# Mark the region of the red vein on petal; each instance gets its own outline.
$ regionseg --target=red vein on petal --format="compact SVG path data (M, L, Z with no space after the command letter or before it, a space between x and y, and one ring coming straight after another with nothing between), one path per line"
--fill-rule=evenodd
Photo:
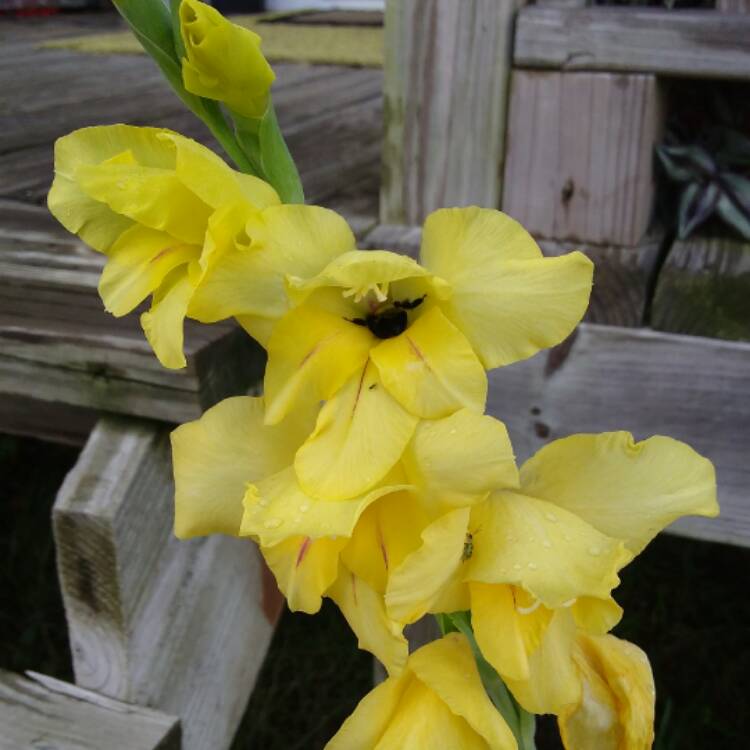
M296 560L295 567L298 568L306 555L311 543L311 538L306 536L299 550Z
M350 418L353 418L355 412L361 395L362 391L363 384L368 367L370 362L369 357L364 367L359 381L356 395L352 409Z
M425 366L428 370L433 371L429 364L426 358L419 348L408 335L404 334L407 341L410 347L416 356L423 362Z

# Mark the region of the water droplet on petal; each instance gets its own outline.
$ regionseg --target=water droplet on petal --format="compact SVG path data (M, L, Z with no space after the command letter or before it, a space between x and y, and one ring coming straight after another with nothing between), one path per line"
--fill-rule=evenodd
M261 498L258 503L259 505L263 507L267 507L268 505L268 500L264 498Z
M556 515L555 514L551 512L547 512L546 514L545 512L545 518L549 521L553 523L557 521L558 520Z
M283 522L281 519L275 518L269 518L263 524L265 528L269 529L273 529L277 528L281 526Z
M552 546L551 542L547 540L544 540L543 543L543 547L547 549L550 549Z
M538 567L535 563L531 562L529 562L527 566L530 570L537 570L538 568Z
M597 546L592 546L588 548L588 553L593 556L597 556L601 554L601 548Z
M299 507L299 512L304 513L308 511L310 507L309 503L302 503Z
M517 570L521 570L522 566L519 564L517 563L513 565L513 569L519 571Z

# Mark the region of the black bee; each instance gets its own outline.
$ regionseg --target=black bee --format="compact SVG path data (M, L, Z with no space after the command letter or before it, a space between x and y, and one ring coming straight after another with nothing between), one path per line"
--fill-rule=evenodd
M365 318L346 319L350 322L367 328L377 337L381 339L388 339L399 335L408 327L407 311L415 309L422 303L426 295L413 300L394 301L393 306L380 311L368 314Z

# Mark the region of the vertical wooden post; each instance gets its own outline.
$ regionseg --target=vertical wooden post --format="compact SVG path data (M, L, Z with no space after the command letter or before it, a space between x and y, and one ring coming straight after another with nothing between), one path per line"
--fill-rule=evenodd
M387 0L385 22L384 144L380 215L382 224L419 224L435 208L475 204L491 207L499 207L504 146L503 137L515 11L522 4L520 0Z
M184 750L224 750L230 746L269 644L278 610L269 613L264 598L261 562L251 541L216 536L182 542L173 536L173 495L168 430L155 423L111 416L100 421L57 496L53 515L59 573L78 685L118 699L159 709L182 718Z

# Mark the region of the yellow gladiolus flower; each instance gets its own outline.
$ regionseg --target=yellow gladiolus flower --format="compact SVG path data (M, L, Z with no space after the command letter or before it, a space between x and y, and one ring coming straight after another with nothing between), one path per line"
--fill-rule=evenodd
M183 83L187 91L199 96L223 102L231 109L247 118L262 118L268 106L269 94L275 75L260 49L261 39L254 32L230 22L212 7L198 0L182 0L179 12L181 34L186 54L182 62Z
M384 598L389 574L422 544L422 532L441 517L466 526L470 507L484 500L495 486L518 487L518 474L505 427L496 420L464 410L444 419L420 423L406 450L382 482L361 495L341 500L324 500L311 497L299 486L292 464L294 454L311 429L317 405L291 415L278 425L263 425L263 399L240 397L221 402L195 421L175 429L172 437L176 495L175 532L181 537L218 533L252 537L258 544L292 610L316 613L325 595L335 600L360 640L361 647L374 653L394 675L402 669L409 649L402 634L403 624L387 616ZM459 429L475 439L456 442L453 434ZM453 472L441 463L452 452Z
M55 179L48 197L49 209L65 227L108 258L98 289L108 311L117 316L128 314L152 294L151 309L140 317L147 338L164 367L185 367L183 348L183 321L186 315L208 323L236 315L249 331L263 341L264 330L288 309L283 280L288 271L313 275L338 254L354 246L354 238L344 220L329 210L310 206L282 206L275 191L263 180L234 171L209 149L170 130L116 125L81 129L58 140L55 147Z
M601 636L618 622L622 611L610 595L619 582L618 573L660 530L683 514L714 516L718 513L714 471L710 462L679 441L657 436L637 444L627 432L574 436L550 443L522 466L519 489L494 491L485 502L456 511L465 515L452 525L447 514L422 531L423 544L390 574L386 595L388 614L395 621L411 623L426 613L471 609L475 636L483 654L505 680L522 707L535 713L560 713L580 701L581 685L572 655L577 629Z
M523 359L564 339L580 320L588 303L593 265L578 251L558 258L544 258L531 236L516 222L496 210L469 208L439 210L426 219L421 255L423 264L388 251L354 251L338 256L314 278L289 278L289 294L297 304L274 328L268 340L269 361L265 381L269 424L278 421L300 402L327 400L313 434L297 455L295 466L301 485L313 496L333 498L355 495L374 485L389 469L410 439L419 418L443 418L462 408L482 413L488 387L485 370ZM342 458L326 464L322 456Z
M427 748L460 748L464 750L516 750L517 744L510 729L492 704L484 689L469 644L463 635L452 633L421 648L409 657L406 668L399 676L389 678L366 696L326 746L326 750L423 750Z
M560 715L558 719L562 740L566 750L578 750L582 748L595 748L599 750L649 750L652 746L654 735L655 691L653 677L647 655L633 644L611 636L593 637L579 633L574 650L574 661L579 671L582 687L580 701Z

